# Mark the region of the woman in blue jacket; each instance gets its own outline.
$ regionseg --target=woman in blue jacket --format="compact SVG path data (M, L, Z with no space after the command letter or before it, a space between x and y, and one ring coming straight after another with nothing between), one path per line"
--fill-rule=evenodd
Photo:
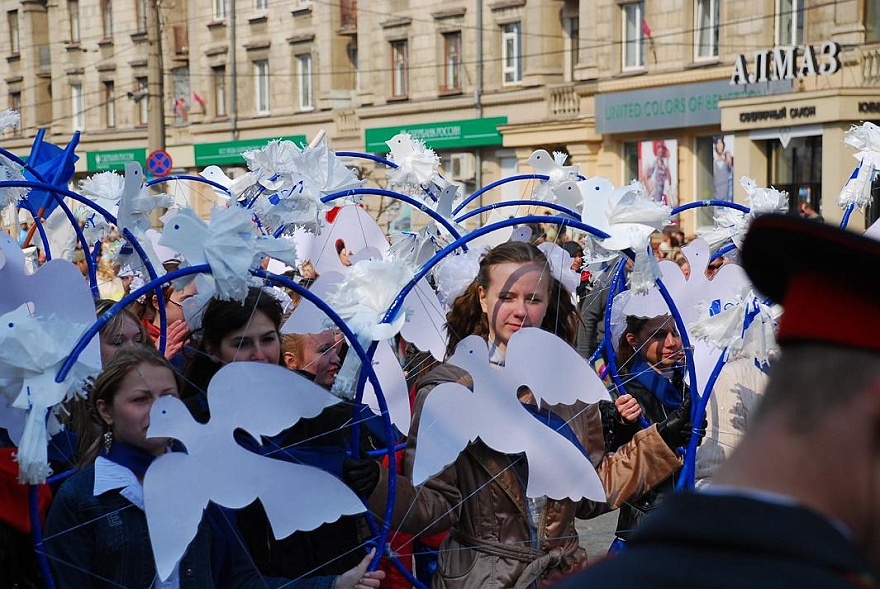
M146 438L151 405L162 395L178 395L177 381L169 363L154 350L139 346L119 350L95 382L90 398L94 417L99 421L104 433L84 460L88 465L74 475L61 487L48 515L45 545L59 588L73 589L110 587L180 589L295 587L318 588L378 587L383 573L365 573L369 556L357 567L338 577L322 577L293 581L260 576L242 547L230 515L213 505L207 509L196 536L170 578L164 582L157 578L144 508L142 483L145 472L154 458L168 452L170 439Z

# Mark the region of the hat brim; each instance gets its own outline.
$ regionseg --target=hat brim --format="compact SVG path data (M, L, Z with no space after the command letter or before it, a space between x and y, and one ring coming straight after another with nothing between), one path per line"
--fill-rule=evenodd
M743 244L741 255L742 265L757 290L774 301L781 303L785 297L790 278L794 274L806 272L827 273L831 281L840 276L845 276L854 283L872 283L876 280L875 273L880 267L880 241L823 223L790 215L768 214L756 218L752 223Z

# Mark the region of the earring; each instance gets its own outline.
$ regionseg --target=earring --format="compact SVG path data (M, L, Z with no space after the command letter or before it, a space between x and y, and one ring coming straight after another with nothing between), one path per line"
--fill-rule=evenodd
M104 454L109 454L113 441L113 433L109 430L103 434L103 446Z

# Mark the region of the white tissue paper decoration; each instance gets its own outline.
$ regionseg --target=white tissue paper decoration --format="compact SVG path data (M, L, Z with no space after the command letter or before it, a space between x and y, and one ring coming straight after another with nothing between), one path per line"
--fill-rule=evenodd
M271 364L252 362L235 362L225 365L212 379L207 390L212 419L206 424L197 424L181 400L172 396L161 397L153 404L147 436L153 438L172 437L183 443L188 452L167 453L153 461L144 477L144 502L150 538L159 578L166 581L194 537L208 501L233 509L242 508L259 498L265 510L275 538L283 538L298 530L308 531L346 515L364 512L364 506L354 493L336 477L320 469L255 454L241 447L232 434L239 427L259 440L261 436L273 436L294 425L302 418L310 418L339 401L319 386L292 371Z
M203 169L199 174L206 179L211 181L224 187L226 191L214 187L213 190L219 202L224 204L229 202L231 199L238 200L252 185L256 183L256 175L252 172L245 173L233 179L227 176L219 166L212 165Z
M737 249L741 248L742 242L753 219L758 215L774 213L783 213L787 211L788 205L787 193L771 188L759 187L753 179L743 176L739 182L747 192L749 210L748 214L726 207L717 207L714 216L714 227L707 231L699 231L698 235L709 244L713 251L730 240Z
M762 302L748 286L731 305L712 316L710 307L704 304L700 308L701 318L688 325L688 331L695 338L704 340L712 346L725 350L725 362L741 359L755 360L766 366L778 348L775 338L775 328L783 309L778 305L769 306ZM749 323L746 325L747 316Z
M125 166L125 172L122 195L119 200L116 216L118 230L128 229L141 246L158 275L162 275L164 271L160 260L147 236L147 231L151 229L150 212L156 208L167 208L174 205L174 197L164 194L152 196L144 185L144 176L142 166L136 162L127 162ZM143 262L137 254L132 252L127 255L122 255L117 258L117 262L122 265L129 264L133 269L141 271L147 275Z
M488 248L484 247L480 248L471 246L468 251L446 256L435 267L433 271L438 290L439 299L446 308L451 308L454 301L457 297L463 294L479 273L480 261Z
M507 346L506 365L500 369L490 364L487 342L475 334L460 341L449 362L465 370L474 378L473 392L458 383L443 383L436 386L427 397L421 412L413 471L413 483L420 484L455 461L461 451L478 438L491 448L506 454L526 453L529 473L525 494L531 498L545 496L556 499L569 498L576 500L583 498L601 502L606 501L606 493L590 460L569 440L533 417L518 400L517 391L523 384L529 387L538 403L543 405L572 404L578 401L590 403L609 399L608 393L596 374L572 348L554 335L537 328L524 328L512 336Z
M361 345L365 348L372 342L394 337L401 329L406 319L406 314L401 310L391 323L381 323L382 319L401 289L413 278L412 270L406 266L394 261L377 260L364 260L348 268L343 280L336 291L328 295L327 301L356 334ZM353 398L360 361L355 353L351 352L346 357L334 383L332 393L345 398Z
M565 182L577 182L579 165L564 165L568 155L561 152L554 152L552 156L545 150L540 149L533 152L526 162L539 174L548 176L548 180L542 180L533 192L533 199L554 202L558 200L553 190ZM566 202L561 204L570 204Z
M439 178L437 170L440 163L439 156L431 149L426 147L422 140L412 137L409 133L403 132L396 135L386 142L390 150L389 160L396 164L397 168L389 169L387 173L390 186L405 193L410 193L420 197L421 190L428 187Z
M295 252L292 240L277 239L269 236L258 237L250 213L241 207L217 208L212 209L210 224L205 224L192 209L182 209L172 217L168 218L159 243L182 253L188 265L210 264L217 297L224 300L243 300L247 295L250 279L249 270L260 262L263 253L287 263L295 263ZM199 282L199 292L204 293L204 283ZM190 282L187 277L181 283Z
M17 242L4 233L0 234L0 314L14 318L0 323L6 343L0 351L3 367L0 371L0 387L6 399L0 399L1 420L8 424L15 423L19 434L9 433L20 448L16 459L22 464L20 477L23 482L43 482L49 471L46 461L47 435L56 433L62 429L55 413L60 408L51 400L60 396L61 400L77 391L82 380L101 369L97 336L88 344L63 383L56 386L54 380L60 366L57 362L48 367L40 377L34 367L52 362L60 354L62 362L70 352L80 333L95 321L94 303L88 284L73 264L57 259L47 262L32 275L25 274L25 258ZM35 378L38 386L32 386L32 408L25 416L28 400L22 387L32 385ZM53 334L48 336L39 335L33 340L14 341L17 336L28 338L30 333ZM46 415L48 407L54 409L46 424ZM26 436L19 439L20 432L26 429ZM23 352L18 348L22 346L29 348ZM12 403L22 408L11 407Z
M851 204L863 210L872 202L871 186L880 165L880 127L870 122L865 122L861 125L854 126L844 135L844 142L859 151L854 156L859 162L849 179L839 194L837 204L846 210Z
M0 155L0 181L26 181L21 171L20 166L5 156ZM0 209L16 203L27 195L30 189L22 187L6 187L0 189Z

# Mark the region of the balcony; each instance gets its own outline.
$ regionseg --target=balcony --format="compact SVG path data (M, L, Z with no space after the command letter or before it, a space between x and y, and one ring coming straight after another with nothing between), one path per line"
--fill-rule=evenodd
M356 35L357 31L357 0L340 0L340 26L338 33L342 35Z
M579 114L579 97L572 83L548 86L548 98L547 98L550 115L554 117L562 117L575 116Z

